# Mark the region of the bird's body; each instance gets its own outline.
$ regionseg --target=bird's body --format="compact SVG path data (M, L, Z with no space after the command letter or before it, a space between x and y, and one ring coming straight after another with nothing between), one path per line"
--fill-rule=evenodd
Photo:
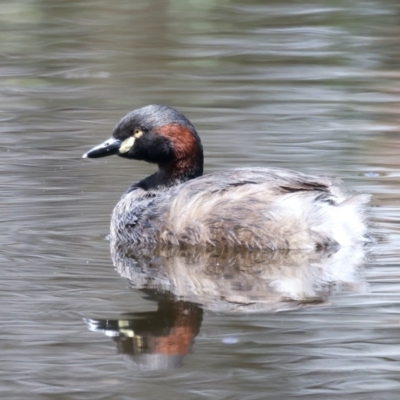
M192 124L174 109L161 106L149 106L129 113L115 128L113 140L118 140L118 145L110 151L126 157L159 163L159 170L155 174L133 185L114 208L111 223L111 238L116 242L139 244L146 244L241 247L251 249L312 249L338 245L347 246L366 241L366 227L364 207L370 196L350 194L326 177L309 175L278 168L238 168L202 176L203 160L201 142ZM108 155L103 152L116 144L110 141L87 153L88 157ZM157 113L161 113L158 122L152 124ZM162 112L170 114L163 120Z
M135 187L122 197L114 209L111 222L111 237L118 241L134 243L185 245L219 245L252 248L287 249L312 249L334 245L352 245L365 239L365 226L362 209L369 197L360 195L350 196L337 186L333 186L328 178L300 174L294 171L274 168L237 168L200 177L176 186L147 191L139 187Z

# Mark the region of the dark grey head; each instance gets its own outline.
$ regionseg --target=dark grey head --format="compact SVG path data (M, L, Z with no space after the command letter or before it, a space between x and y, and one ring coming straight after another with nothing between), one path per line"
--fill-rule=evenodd
M167 176L186 176L190 179L203 174L203 152L200 139L194 127L188 119L176 110L170 107L159 105L150 105L130 112L122 118L116 126L110 139L88 151L83 158L97 158L116 154L124 158L142 160L152 163L158 164L160 170Z
M125 115L117 124L112 135L116 138L124 140L132 135L132 126L139 127L148 131L159 129L170 124L176 124L184 127L188 127L198 139L198 136L194 127L186 117L173 108L171 107L160 105L151 105L132 111Z

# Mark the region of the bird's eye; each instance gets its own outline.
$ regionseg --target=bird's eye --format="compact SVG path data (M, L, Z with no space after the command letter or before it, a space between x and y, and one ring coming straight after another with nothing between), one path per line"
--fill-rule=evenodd
M133 136L136 138L140 138L143 134L143 130L141 128L137 127L135 128L134 128L133 132Z

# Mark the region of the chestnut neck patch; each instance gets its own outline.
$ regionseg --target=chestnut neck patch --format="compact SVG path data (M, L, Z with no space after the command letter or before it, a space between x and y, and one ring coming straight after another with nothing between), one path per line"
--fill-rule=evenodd
M173 179L183 181L195 178L203 174L203 151L200 139L197 134L193 132L191 127L182 125L175 123L171 123L158 128L157 133L168 139L172 146L175 156L172 162L164 166L160 166L160 171L168 179Z

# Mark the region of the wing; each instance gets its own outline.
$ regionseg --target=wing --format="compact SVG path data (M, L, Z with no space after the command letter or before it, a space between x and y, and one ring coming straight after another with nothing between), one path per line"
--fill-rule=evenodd
M189 244L208 243L212 245L224 244L252 248L313 248L335 242L328 233L336 222L343 219L339 205L353 197L334 184L330 178L302 174L298 172L275 168L239 168L224 172L220 172L204 176L174 188L175 193L171 193L172 197L163 219L167 228L165 236L162 240ZM362 225L361 218L356 215L354 225ZM355 203L355 215L357 207Z

